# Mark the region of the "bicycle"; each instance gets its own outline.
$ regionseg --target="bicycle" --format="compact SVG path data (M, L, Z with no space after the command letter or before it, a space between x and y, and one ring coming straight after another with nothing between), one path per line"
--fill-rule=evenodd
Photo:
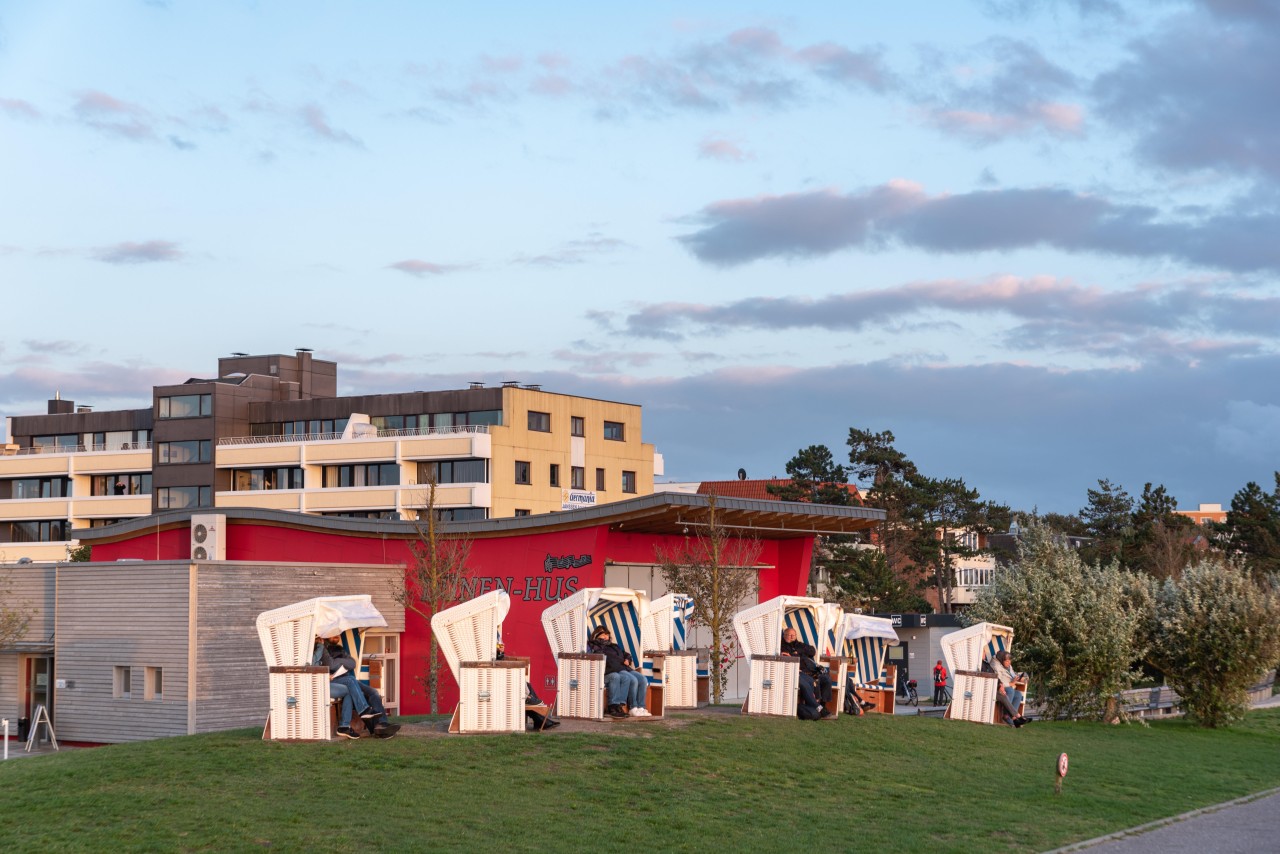
M918 707L919 703L919 698L917 689L918 685L917 680L912 679L905 682L905 691L906 695L905 704Z

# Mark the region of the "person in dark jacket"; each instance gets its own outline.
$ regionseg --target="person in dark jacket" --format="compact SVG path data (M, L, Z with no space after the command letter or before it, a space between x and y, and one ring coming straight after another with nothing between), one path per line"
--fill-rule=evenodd
M631 657L612 641L610 629L603 625L596 628L588 645L588 652L604 655L606 659L605 676L608 700L606 715L617 718L628 717L628 712L623 705L630 709L630 717L649 717L650 713L645 709L648 681L644 674L636 669Z
M534 731L542 731L552 729L561 725L559 721L526 708L525 716L528 723ZM526 682L526 694L525 703L526 707L532 705L540 706L544 704L536 693L531 683ZM505 645L500 642L496 645L496 654L495 659L500 661L505 659Z
M819 666L816 661L816 651L813 646L801 642L795 629L788 626L782 633L781 655L800 658L800 705L798 716L807 719L817 719L831 715L826 705L830 702L832 695L832 683L827 669Z
M343 646L339 635L318 641L312 664L328 666L330 673L330 696L342 699L338 735L347 738L359 738L350 728L352 709L364 719L370 732L380 738L392 738L399 730L400 726L390 724L380 694L366 682L357 679L359 665Z

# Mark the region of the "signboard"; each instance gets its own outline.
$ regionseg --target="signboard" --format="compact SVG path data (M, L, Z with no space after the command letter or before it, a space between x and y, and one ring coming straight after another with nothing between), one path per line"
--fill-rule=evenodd
M569 490L563 494L561 510L572 510L595 506L597 501L597 496L595 492L579 490Z

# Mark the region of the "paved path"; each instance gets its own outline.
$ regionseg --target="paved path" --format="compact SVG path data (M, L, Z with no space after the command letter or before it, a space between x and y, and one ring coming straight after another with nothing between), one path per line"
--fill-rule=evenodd
M1280 849L1280 788L1197 811L1062 848L1058 852L1086 851L1091 854L1221 854L1253 854Z

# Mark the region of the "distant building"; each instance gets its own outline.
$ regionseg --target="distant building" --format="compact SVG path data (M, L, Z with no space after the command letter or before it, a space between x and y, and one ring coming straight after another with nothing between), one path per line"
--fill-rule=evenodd
M1197 510L1177 510L1174 512L1192 519L1196 524L1217 523L1225 523L1227 516L1227 512L1223 510L1221 504L1207 504L1201 503Z
M463 521L571 510L652 493L654 475L663 473L662 457L641 436L641 406L555 393L515 382L450 390L336 397L338 365L300 349L295 355L235 356L220 359L216 376L153 388L151 408L100 412L55 397L45 414L7 418L7 443L0 446L0 561L65 559L80 530L173 509L248 507L333 516L414 519L426 504L428 478L438 483L435 506L441 519Z

